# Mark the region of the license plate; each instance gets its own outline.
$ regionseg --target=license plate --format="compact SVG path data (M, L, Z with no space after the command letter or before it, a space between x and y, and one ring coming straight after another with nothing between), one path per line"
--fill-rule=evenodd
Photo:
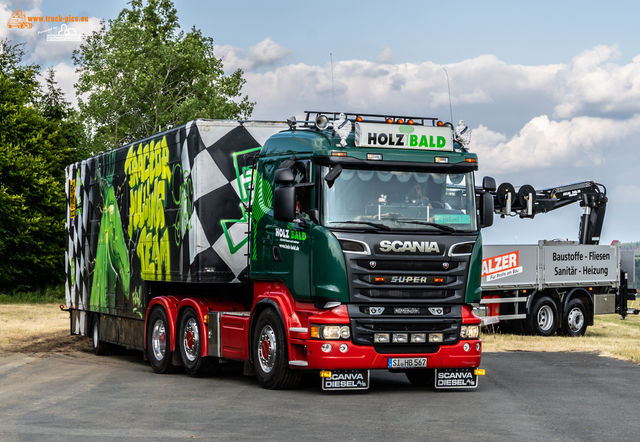
M332 369L332 376L327 378L322 378L322 386L323 390L344 390L367 389L369 388L369 370L343 370L333 371Z
M392 369L399 368L427 368L427 358L389 358L388 363L388 368Z
M478 377L474 372L474 368L461 368L459 369L436 369L436 376L435 387L441 389L464 388L476 388L478 385Z

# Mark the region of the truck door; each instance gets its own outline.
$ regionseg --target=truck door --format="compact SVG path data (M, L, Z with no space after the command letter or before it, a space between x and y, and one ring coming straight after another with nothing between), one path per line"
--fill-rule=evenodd
M313 170L311 160L298 160L291 168L295 174L296 218L293 222L285 222L274 220L274 232L271 248L273 257L272 268L273 275L285 282L289 290L296 299L311 299L310 280L311 221L310 212L314 207L314 199Z

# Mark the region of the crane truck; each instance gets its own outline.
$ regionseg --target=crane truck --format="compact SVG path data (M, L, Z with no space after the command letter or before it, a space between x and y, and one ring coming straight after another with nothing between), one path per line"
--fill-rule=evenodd
M521 185L517 191L511 183L504 183L490 191L494 198L494 212L501 216L519 216L527 219L577 202L583 208L577 241L544 240L532 245L485 245L483 251L481 316L485 325L503 323L516 332L546 336L558 333L568 336L582 336L593 322L596 314L619 313L623 319L629 314L638 314L638 310L627 308L627 301L635 299L635 289L629 289L627 285L635 280L635 259L633 251L621 251L619 242L615 241L610 245L599 245L608 200L605 187L591 180L568 185L536 190L530 185Z
M453 125L435 118L309 111L305 120L281 122L196 120L66 167L67 218L66 223L66 307L70 316L71 333L91 337L95 354L104 354L122 347L141 350L156 373L169 373L180 367L191 375L215 372L224 364L237 362L266 389L296 388L305 372L318 374L324 390L368 389L370 370L381 369L404 373L413 385L443 388L475 388L482 371L480 323L471 306L481 301L482 228L493 224L493 195L474 184L479 161L456 136ZM491 187L492 178L482 181Z

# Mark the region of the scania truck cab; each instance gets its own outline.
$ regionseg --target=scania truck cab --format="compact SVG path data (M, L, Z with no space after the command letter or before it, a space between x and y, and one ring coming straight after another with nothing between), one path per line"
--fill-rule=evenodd
M269 351L279 344L273 323L257 323L253 343L253 362L259 379L268 379L276 369L284 378L291 369L320 370L324 388L367 388L370 368L404 372L413 384L450 388L476 386L481 358L480 319L474 315L471 304L481 300L482 245L480 227L492 225L493 201L488 191L495 190L495 181L486 177L482 189L475 189L474 173L478 167L477 157L456 139L453 125L433 118L361 114L340 114L308 112L305 122L289 121L290 129L269 137L257 160L251 227L250 279L278 284L291 298L290 311L280 313L290 336L290 361L279 366ZM252 317L268 306L268 300L256 301Z

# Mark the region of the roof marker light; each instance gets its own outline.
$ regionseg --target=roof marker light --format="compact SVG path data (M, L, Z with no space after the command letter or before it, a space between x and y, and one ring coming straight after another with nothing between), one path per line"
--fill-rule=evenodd
M413 125L414 124L414 120L412 119L410 119L406 122L410 125Z
M435 157L434 160L435 163L440 163L442 164L449 163L449 158L447 157Z
M402 124L404 123L404 119L403 118L399 118L397 121L398 124Z
M357 116L356 119L357 122L362 122L363 120L363 118L361 116Z
M367 156L367 160L374 160L379 161L383 159L383 158L382 154L376 154L368 153Z
M441 127L445 124L441 121L438 121L437 124L438 127Z
M386 122L390 124L394 123L393 122L393 118L392 118L388 117L390 118L386 118Z

